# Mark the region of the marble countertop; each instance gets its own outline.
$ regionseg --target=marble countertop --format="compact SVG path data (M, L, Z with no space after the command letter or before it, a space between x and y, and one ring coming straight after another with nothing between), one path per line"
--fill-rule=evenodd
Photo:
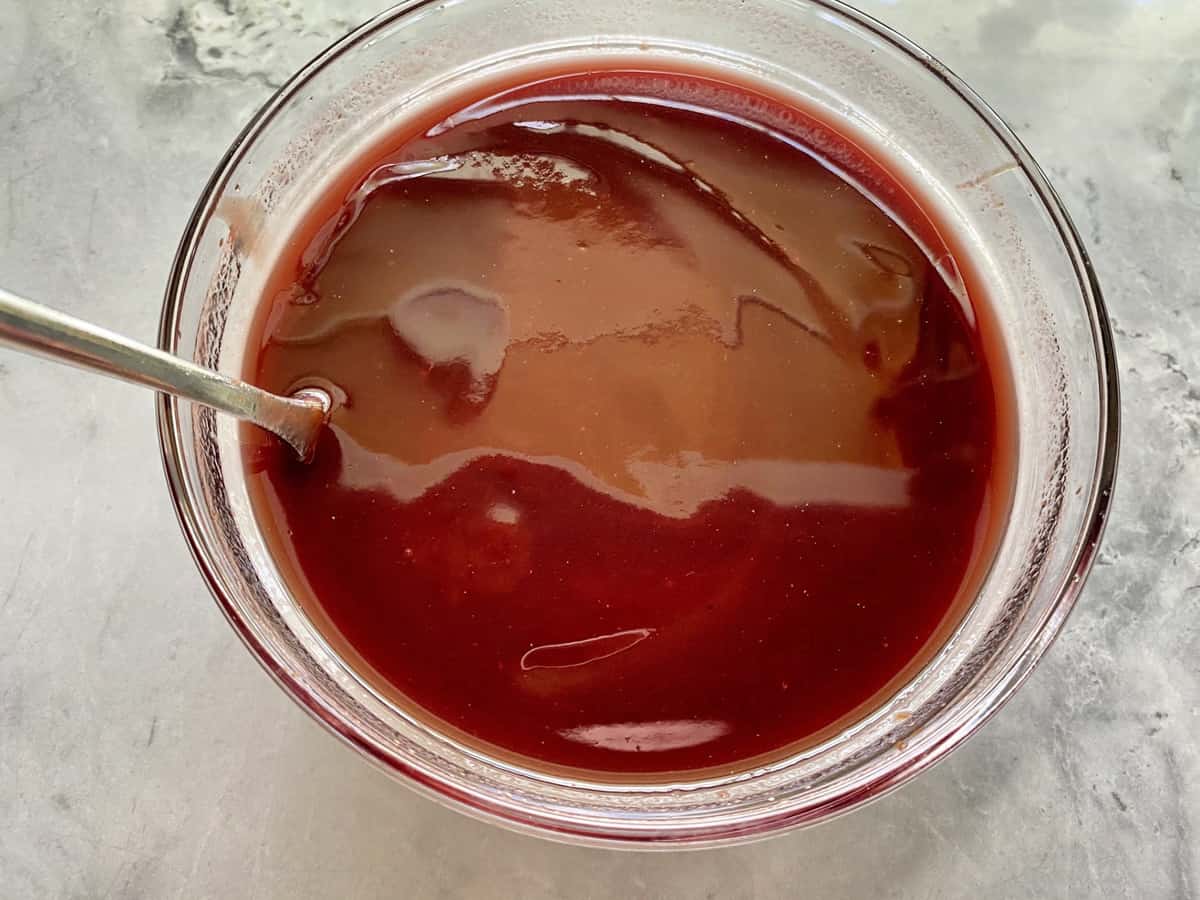
M1121 479L1104 549L1073 617L1033 679L980 734L934 770L877 804L827 825L748 847L691 854L634 855L559 846L476 823L398 787L319 729L258 670L205 591L179 533L161 475L149 394L0 350L0 893L7 897L777 897L1200 897L1200 44L1200 6L1191 0L864 0L860 5L938 54L998 108L1046 167L1091 248L1118 335L1125 420ZM154 337L163 283L186 217L214 162L250 114L296 66L374 9L334 0L125 0L0 0L0 283L148 341Z

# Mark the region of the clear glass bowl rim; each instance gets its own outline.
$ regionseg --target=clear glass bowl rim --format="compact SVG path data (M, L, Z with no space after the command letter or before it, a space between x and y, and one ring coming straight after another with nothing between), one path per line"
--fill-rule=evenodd
M199 517L205 514L191 503L186 486L183 440L175 399L160 393L157 402L157 423L161 455L170 495L188 547L212 595L251 654L286 693L317 721L389 774L404 776L424 794L479 818L549 838L599 845L650 848L704 847L749 841L841 815L888 794L930 767L978 731L1026 680L1059 633L1079 595L1097 553L1110 511L1120 445L1120 404L1117 361L1112 331L1095 271L1078 232L1059 197L1028 149L996 111L942 62L892 28L839 0L806 0L860 26L931 72L978 116L1013 157L1039 197L1071 259L1089 321L1096 358L1100 431L1086 516L1072 552L1071 575L1058 594L1039 631L976 704L980 712L927 753L906 759L891 772L886 782L842 798L816 816L757 820L751 831L656 843L652 839L551 828L543 822L530 822L484 804L448 785L400 768L349 726L334 720L284 666L276 664L226 597L201 535ZM403 17L437 4L441 0L405 0L378 14L334 42L297 71L257 110L226 151L200 194L181 237L164 294L157 344L165 352L176 353L185 284L203 231L232 172L262 130L305 83L352 46Z

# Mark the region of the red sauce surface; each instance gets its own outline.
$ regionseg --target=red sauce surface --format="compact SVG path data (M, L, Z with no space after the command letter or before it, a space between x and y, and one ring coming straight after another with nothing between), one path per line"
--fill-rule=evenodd
M363 163L350 190L326 197L275 268L253 346L250 377L272 391L333 384L340 403L312 464L301 463L273 439L247 430L247 461L257 515L293 589L334 643L383 690L488 747L554 766L626 774L736 768L839 726L911 674L953 624L990 558L994 521L1007 503L996 385L972 307L944 280L894 217L839 172L850 172L925 241L938 233L895 180L833 131L776 99L697 76L608 71L490 89L395 133Z

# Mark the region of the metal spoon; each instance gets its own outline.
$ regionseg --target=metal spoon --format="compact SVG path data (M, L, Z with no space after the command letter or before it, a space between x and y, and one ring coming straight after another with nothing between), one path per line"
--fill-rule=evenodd
M289 397L277 395L128 339L107 330L14 295L0 288L0 341L21 349L200 403L251 422L275 434L291 445L303 460L310 460L318 437L328 417L332 402L328 394L317 389L304 389Z

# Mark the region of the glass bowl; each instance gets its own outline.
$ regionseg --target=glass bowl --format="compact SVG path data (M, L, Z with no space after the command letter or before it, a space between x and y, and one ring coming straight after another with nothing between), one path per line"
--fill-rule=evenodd
M1118 396L1112 338L1091 266L1075 230L1037 164L999 117L941 64L901 36L835 0L743 0L735 5L704 0L413 0L381 14L332 46L295 75L255 116L218 166L186 227L166 291L159 346L236 377L243 372L248 331L273 241L282 240L314 185L391 122L496 71L602 56L634 65L719 69L756 82L836 125L890 169L901 169L920 206L953 232L954 262L990 286L993 324L1008 350L1018 441L1012 508L992 565L961 623L927 665L892 697L843 732L767 766L705 781L613 783L548 774L489 757L414 719L376 693L331 648L288 591L252 514L234 422L162 395L157 419L169 488L196 561L224 613L253 654L299 705L372 761L424 793L482 818L562 840L644 847L697 846L746 840L827 819L887 793L926 769L976 731L1022 683L1063 625L1094 557L1109 505L1118 447Z

